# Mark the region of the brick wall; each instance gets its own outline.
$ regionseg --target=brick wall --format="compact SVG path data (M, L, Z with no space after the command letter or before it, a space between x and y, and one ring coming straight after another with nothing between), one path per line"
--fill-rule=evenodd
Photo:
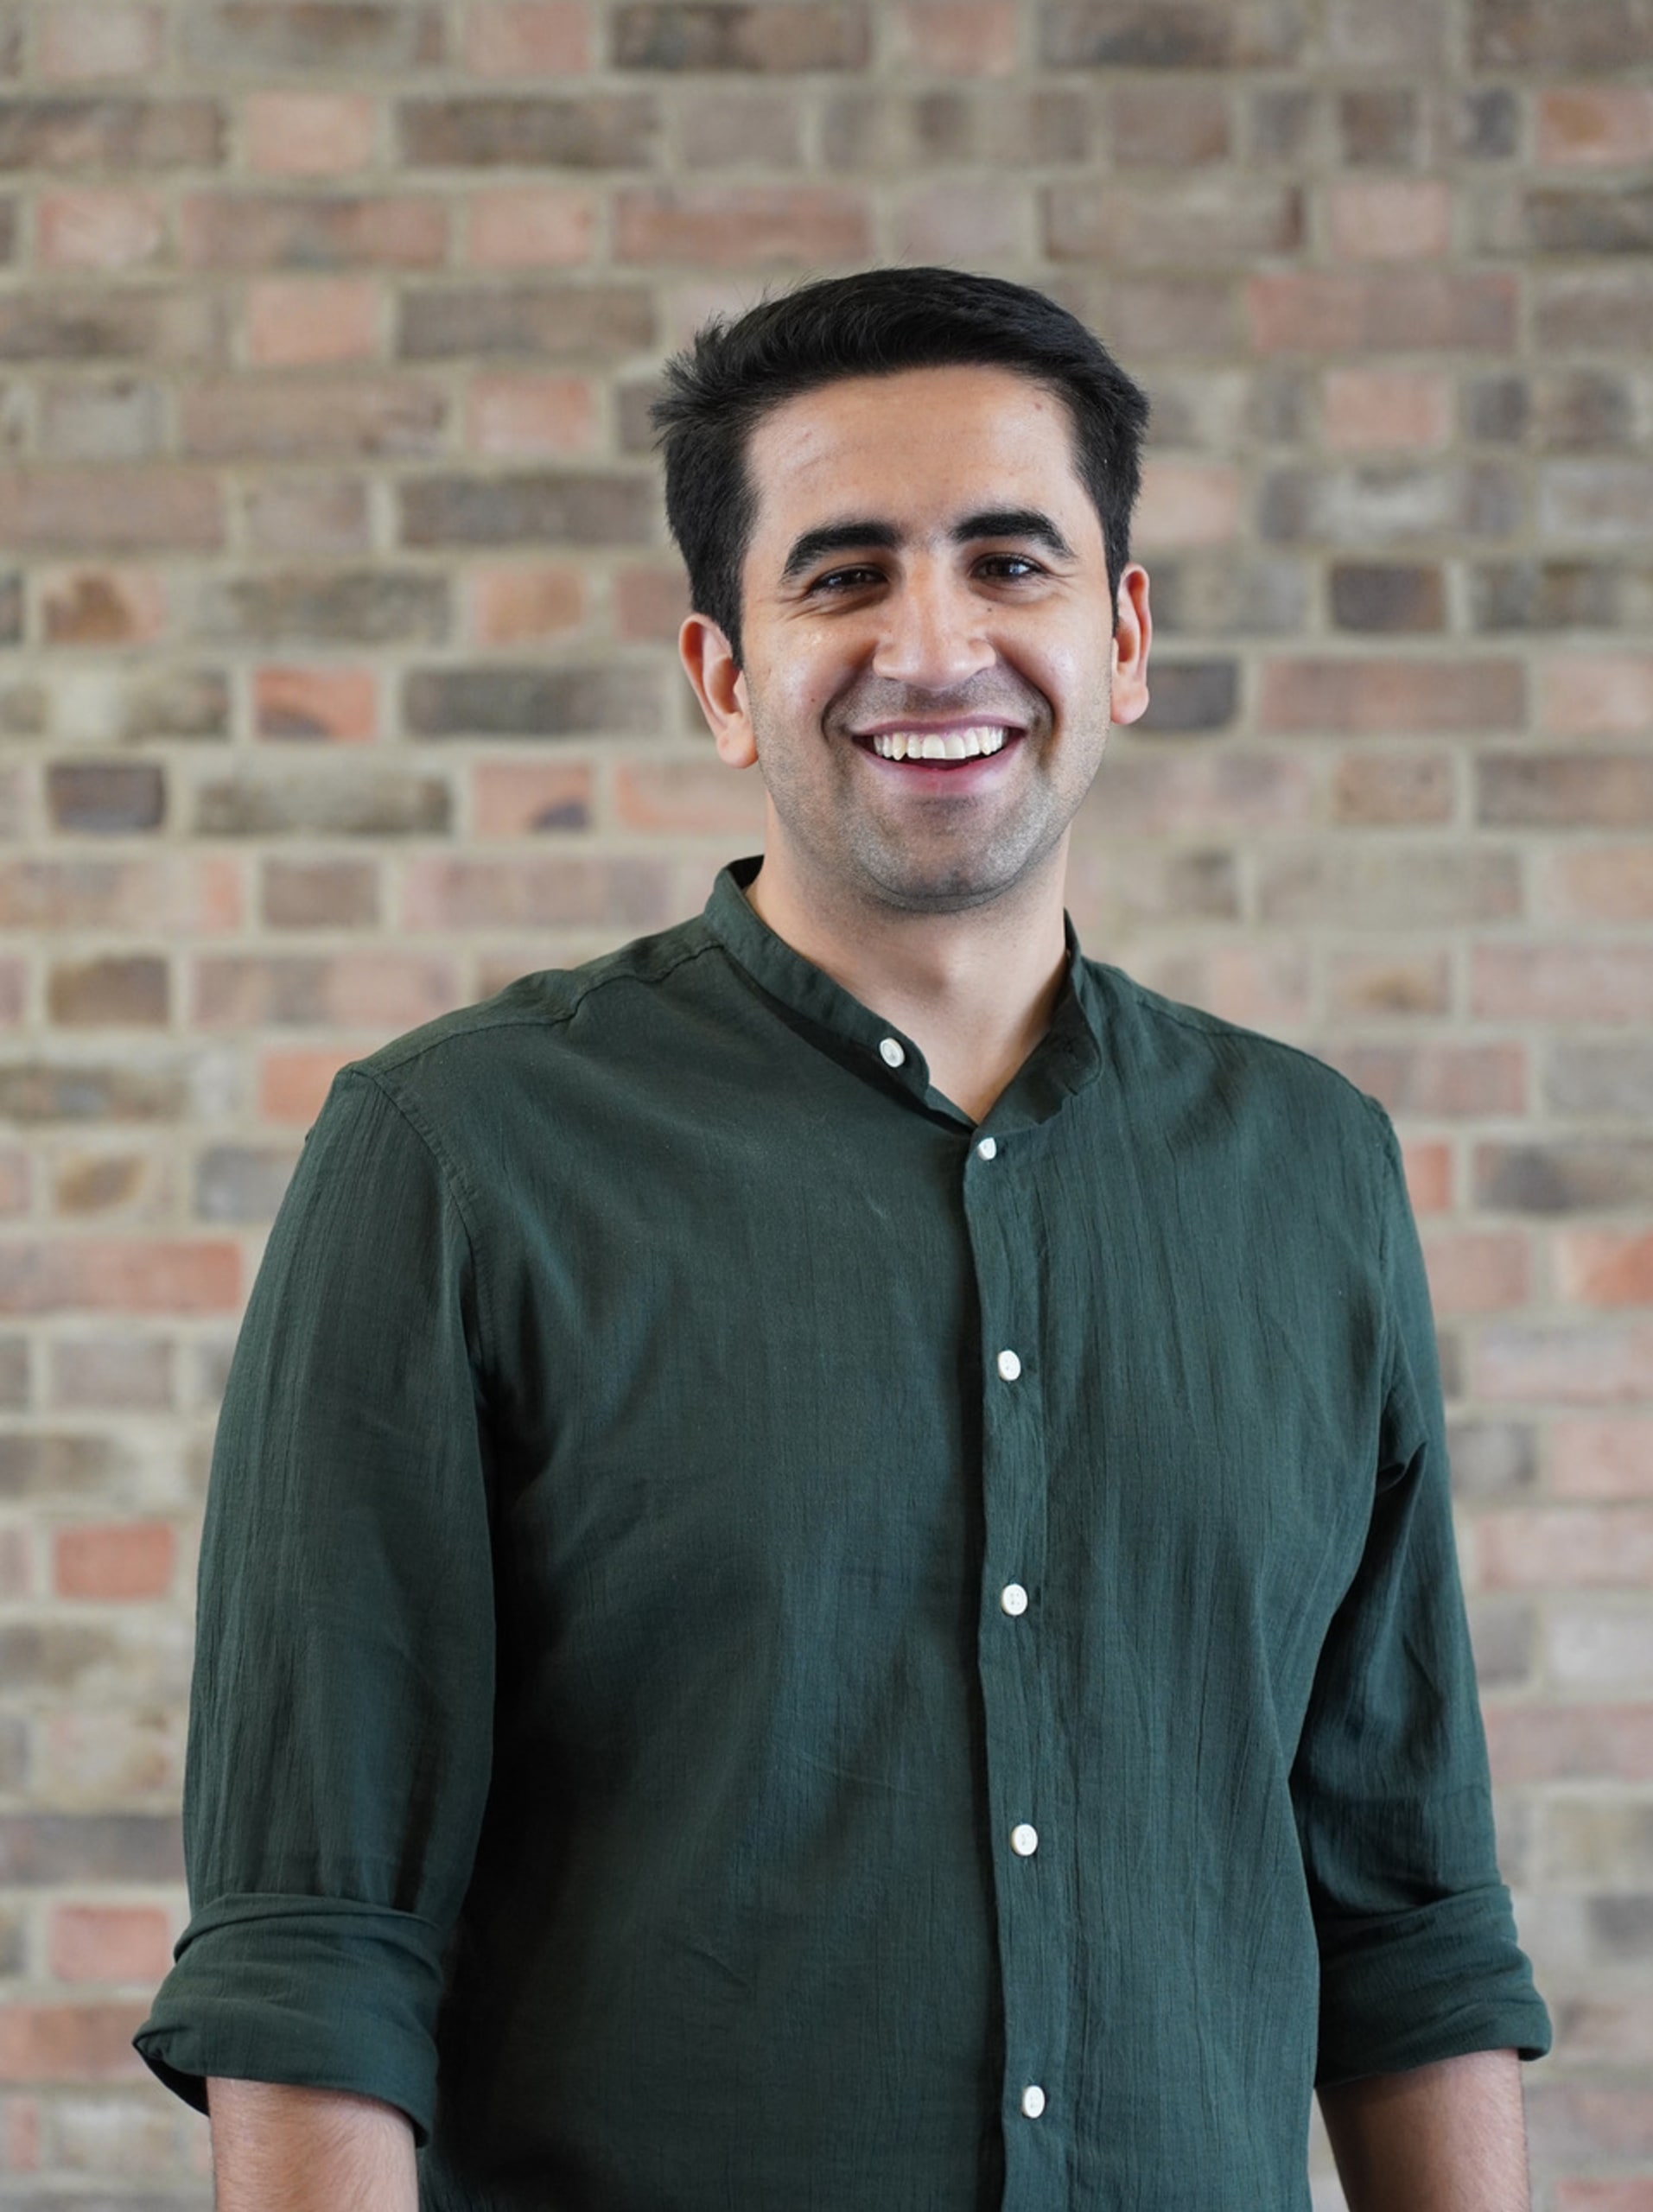
M756 844L758 792L715 765L669 650L680 600L642 420L654 364L706 312L794 275L880 259L949 258L1041 282L1091 316L1153 391L1157 425L1140 540L1155 576L1160 660L1151 722L1118 736L1077 839L1071 904L1090 947L1169 990L1312 1045L1386 1100L1401 1120L1440 1309L1504 1853L1561 2035L1529 2090L1544 2212L1650 2212L1653 2192L1653 15L1645 0L798 0L747 6L418 0L0 0L0 2199L30 2207L198 2204L205 2131L143 2078L126 2046L182 1915L175 1835L194 1534L219 1378L261 1241L308 1120L341 1060L527 968L569 961L696 908L719 862Z

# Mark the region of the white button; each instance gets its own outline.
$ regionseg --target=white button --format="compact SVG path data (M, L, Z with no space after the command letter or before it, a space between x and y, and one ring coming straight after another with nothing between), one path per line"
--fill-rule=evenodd
M1014 1382L1020 1376L1022 1370L1021 1362L1014 1350L1005 1349L997 1356L996 1367L1000 1376L1007 1382Z
M1011 1847L1017 1856L1030 1857L1037 1851L1039 1845L1038 1831L1031 1824L1022 1823L1013 1827L1010 1836Z
M1000 1601L1004 1614L1017 1618L1027 1611L1029 1601L1028 1595L1025 1588L1017 1582L1010 1582L1001 1591Z
M1037 2119L1042 2115L1046 2108L1046 2096L1042 2088L1035 2083L1025 2088L1020 2099L1020 2108L1023 2114L1031 2119Z
M996 1141L991 1135L980 1140L975 1147L978 1157L984 1161L990 1161L996 1157L997 1148Z
M893 1037L887 1037L881 1040L879 1048L881 1057L887 1065L892 1068L900 1068L904 1063L906 1056L905 1049L899 1040Z

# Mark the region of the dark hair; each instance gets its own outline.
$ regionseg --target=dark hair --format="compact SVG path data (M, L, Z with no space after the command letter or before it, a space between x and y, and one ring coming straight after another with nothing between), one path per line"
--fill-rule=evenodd
M756 512L756 492L745 467L748 435L761 416L791 398L836 380L936 365L1001 365L1053 390L1066 402L1074 426L1076 467L1100 518L1111 592L1129 559L1129 521L1140 485L1140 450L1148 414L1148 398L1081 321L1044 294L1006 280L938 267L885 267L811 283L755 306L735 320L715 316L665 365L665 391L651 410L664 461L667 520L688 568L692 605L719 625L741 658L741 575Z

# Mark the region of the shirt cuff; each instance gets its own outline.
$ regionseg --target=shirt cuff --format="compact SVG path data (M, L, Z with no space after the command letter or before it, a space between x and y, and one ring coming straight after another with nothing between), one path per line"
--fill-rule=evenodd
M1412 2068L1483 2050L1515 2049L1523 2059L1542 2056L1551 2046L1548 2012L1533 1985L1529 1964L1516 1939L1508 1892L1498 1885L1447 1897L1413 1912L1373 1918L1320 1922L1321 1993L1316 2087Z
M176 1948L175 1963L133 2041L142 2057L166 2086L205 2113L207 2078L217 2076L356 2093L395 2106L410 2117L420 2147L427 2141L435 2105L436 2054L433 2029L442 1986L441 1933L418 1916L345 1899L243 1893L219 1899L194 1916Z

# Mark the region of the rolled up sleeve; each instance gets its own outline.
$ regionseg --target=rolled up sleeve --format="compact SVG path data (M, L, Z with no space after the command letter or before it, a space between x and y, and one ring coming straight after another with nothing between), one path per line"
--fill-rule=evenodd
M398 2106L424 2139L433 2114L443 1956L469 1878L490 1774L494 1658L489 1472L482 1415L483 1317L471 1208L435 1141L373 1073L348 1070L337 1082L283 1203L235 1352L215 1447L203 1538L184 1821L192 1916L137 2046L159 2078L200 2107L212 2075L358 2092Z
M1498 1875L1485 1740L1453 1538L1440 1389L1427 1281L1392 1134L1385 1123L1383 1268L1387 1310L1383 1411L1371 1518L1362 1560L1327 1636L1292 1776L1294 1802L1319 1943L1321 1981L1317 2083L1325 2085L1486 2049L1513 2048L1533 2058L1549 2049L1550 2024L1516 1937L1509 1895Z

